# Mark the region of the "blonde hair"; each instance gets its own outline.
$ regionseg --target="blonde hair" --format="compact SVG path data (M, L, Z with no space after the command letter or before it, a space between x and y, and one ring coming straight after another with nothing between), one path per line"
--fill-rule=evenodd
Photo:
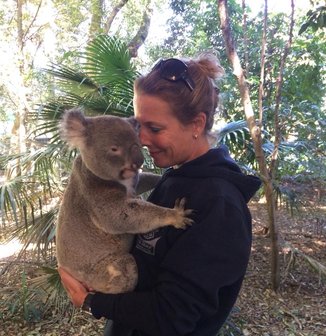
M206 113L206 120L205 131L208 133L213 126L214 116L219 100L219 91L214 81L220 77L225 73L216 56L211 53L203 53L192 59L180 58L188 67L188 74L195 83L195 87L193 91L188 88L182 80L175 82L168 81L160 76L160 71L156 68L146 75L136 79L134 86L135 91L139 94L144 94L156 96L169 103L177 119L184 124L188 124L201 112Z

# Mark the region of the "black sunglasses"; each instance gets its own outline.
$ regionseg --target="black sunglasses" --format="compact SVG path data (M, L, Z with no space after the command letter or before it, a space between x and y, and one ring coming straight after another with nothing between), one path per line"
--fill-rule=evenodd
M169 81L176 82L182 80L186 84L190 91L193 91L195 87L195 83L189 75L188 71L188 67L183 61L173 58L165 60L161 59L153 66L152 71L159 70L161 78Z

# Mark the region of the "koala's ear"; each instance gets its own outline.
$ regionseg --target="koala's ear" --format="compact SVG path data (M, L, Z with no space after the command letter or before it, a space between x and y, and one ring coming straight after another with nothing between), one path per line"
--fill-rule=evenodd
M67 110L64 114L60 124L60 129L61 137L72 147L80 148L84 147L85 142L87 133L87 121L84 115L81 110L76 108L76 109Z
M137 133L139 130L139 124L135 118L134 117L133 117L126 118L126 121L129 122L136 131Z

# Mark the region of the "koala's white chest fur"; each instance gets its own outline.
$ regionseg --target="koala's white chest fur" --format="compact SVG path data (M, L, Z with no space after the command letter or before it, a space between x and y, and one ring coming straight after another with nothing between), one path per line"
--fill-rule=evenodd
M118 181L125 186L127 190L127 195L130 197L134 196L135 192L135 178L133 177L131 178Z

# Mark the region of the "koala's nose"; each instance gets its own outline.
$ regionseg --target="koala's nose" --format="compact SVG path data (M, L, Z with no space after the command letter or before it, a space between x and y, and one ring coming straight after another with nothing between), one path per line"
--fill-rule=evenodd
M138 169L143 164L144 160L144 159L140 146L136 144L134 144L131 148L131 160L134 166L135 165Z

